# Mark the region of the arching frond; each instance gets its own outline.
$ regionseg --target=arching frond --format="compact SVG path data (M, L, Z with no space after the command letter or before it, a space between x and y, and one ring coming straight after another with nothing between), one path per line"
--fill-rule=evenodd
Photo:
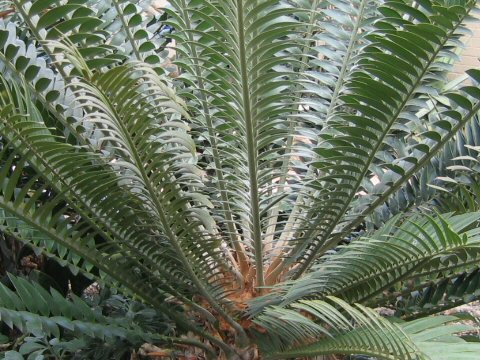
M440 353L443 359L456 359L458 355L466 359L474 359L480 347L478 343L467 343L456 337L455 333L471 330L470 326L449 324L459 319L454 317L442 316L414 321L409 323L393 323L377 314L374 310L358 305L352 306L336 298L331 297L326 301L303 301L293 304L294 310L271 308L256 320L270 331L262 340L266 345L267 359L281 359L318 356L328 354L360 354L372 356L379 359L403 360L408 359L437 359ZM455 345L453 351L447 350L453 341ZM295 334L304 334L298 338Z
M15 289L15 293L0 282L0 320L12 329L14 327L25 333L42 334L47 336L52 335L59 338L61 330L71 332L76 335L107 340L115 338L125 339L134 343L150 342L155 341L170 344L188 344L203 348L211 352L209 348L197 341L146 332L140 328L137 324L131 323L126 319L107 317L93 310L86 302L74 295L71 301L66 299L54 289L48 291L37 284L29 282L21 278L10 276L11 281Z
M404 281L398 291L389 292L378 304L395 310L395 315L407 319L417 318L422 317L428 314L434 314L468 303L478 300L480 296L478 289L478 283L480 275L478 267L470 271L461 272L457 270L451 275L447 268L444 274L440 273L438 277L433 277L429 274L413 281Z
M366 220L366 226L369 230L380 227L393 216L406 211L412 212L419 208L428 208L440 212L457 211L461 212L476 211L474 198L468 198L469 188L473 193L475 185L474 177L471 182L464 177L465 168L460 171L455 171L455 166L474 167L476 153L473 149L479 145L480 137L476 136L480 131L479 116L475 116L470 123L466 125L464 129L456 134L454 138L447 142L441 152L430 160L429 164L424 166L418 173L414 175L382 205L378 206ZM376 176L366 179L362 186L364 190L358 198L352 204L352 209L361 208L363 203L372 201L374 194L380 193L387 187L387 183L392 174L387 172L380 176ZM459 194L453 188L458 188ZM464 186L463 190L459 189Z
M438 20L444 10L440 7L432 7L431 12L409 21L403 19L403 13L397 13L396 3L387 1L382 8L393 15L390 25L380 21L377 25L377 31L370 36L371 42L362 52L361 66L350 74L342 105L336 108L335 114L322 132L322 141L317 149L320 158L313 164L321 174L314 186L322 190L310 204L306 219L316 219L298 242L289 262L293 262L297 253L306 259L299 272L305 271L318 254L319 249L322 253L338 244L339 236L329 240L333 232L338 229L342 218L349 208L362 181L379 152L387 143L388 135L402 115L429 74L432 64L440 60L449 45L450 39L457 37L457 31L468 14L468 9L475 7L475 2L467 2L464 7L453 7L448 9L453 15L447 23ZM450 131L436 130L434 137L431 131L423 133L424 140L413 150L415 154L400 161L384 162L383 167L392 169L400 175L389 191L405 181L441 149L443 144L451 138L455 131L463 127L479 110L478 94L466 87L461 94L452 95L454 110L444 110L441 120L448 122ZM357 225L370 210L368 206L360 215L347 218L348 230ZM425 32L432 35L432 30L436 35L428 36L421 47L418 42ZM376 207L388 193L386 191L374 201ZM388 72L378 73L377 69L388 69ZM383 33L383 41L377 38ZM474 79L477 73L471 72ZM469 105L462 106L466 100Z
M334 254L329 256L313 268L307 276L294 282L286 284L284 291L280 286L280 293L276 301L284 305L289 304L301 298L333 296L340 296L348 302L365 302L390 289L402 281L423 276L428 272L431 279L434 273L445 275L446 269L463 272L467 266L474 267L479 255L480 245L479 233L476 227L480 218L479 213L470 213L465 215L428 217L415 216L397 227L394 222L369 238L362 238L354 240ZM256 312L263 307L259 298L251 311ZM275 295L269 295L266 299L273 299Z

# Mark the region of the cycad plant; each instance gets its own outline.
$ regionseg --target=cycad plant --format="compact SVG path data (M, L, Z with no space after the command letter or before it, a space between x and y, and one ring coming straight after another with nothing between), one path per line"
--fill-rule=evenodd
M476 299L479 294L480 220L473 193L465 190L460 207L450 210L438 205L456 193L441 192L435 178L454 181L450 161L475 161L480 103L480 70L469 70L469 81L445 87L447 77L466 32L465 23L477 5L475 0L171 0L163 15L152 18L142 7L143 2L124 0L4 0L0 33L1 94L0 103L0 229L44 253L75 272L81 272L166 314L176 326L178 337L139 335L141 339L201 347L212 358L245 359L299 358L333 354L361 354L383 359L477 359L480 346L455 336L469 327L449 324L457 318L428 315ZM0 316L8 325L49 334L78 329L92 337L124 336L141 330L110 323L99 314L79 315L56 294L12 276L15 291L1 287ZM391 310L393 318L379 316L378 307Z

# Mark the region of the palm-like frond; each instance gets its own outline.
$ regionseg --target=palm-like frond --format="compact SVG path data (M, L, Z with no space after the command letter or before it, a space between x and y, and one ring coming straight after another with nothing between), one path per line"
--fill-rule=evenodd
M2 155L7 165L2 173L5 185L2 190L1 206L7 216L2 226L23 241L30 240L23 235L40 235L40 239L31 239L37 244L46 238L67 248L134 293L139 290L145 300L161 308L165 307L161 299L173 293L188 302L187 295L191 289L171 286L172 278L188 286L190 277L185 278L178 263L178 252L174 252L162 236L155 234L156 221L143 205L144 198L139 190L136 175L128 165L116 164L124 170L115 172L115 162L105 167L98 164L108 164L104 157L80 149L60 141L60 137L52 135L40 119L38 111L27 100L26 104L20 104L20 109L25 105L24 112L16 113L12 106L5 106L2 116L2 135L9 141L3 148ZM44 192L46 185L36 187L37 175L25 184L19 184L19 175L27 163L44 175L42 179L58 193L44 202L37 201ZM171 316L183 323L185 316L171 312ZM78 219L71 213L72 207L78 214ZM26 112L32 114L30 118L25 117ZM135 228L129 231L127 224ZM121 205L125 209L119 212ZM194 251L206 251L193 248ZM79 261L78 257L71 260ZM36 231L28 232L30 228ZM144 282L146 276L149 280Z
M418 349L402 331L401 328L376 314L373 310L359 306L352 306L336 298L331 297L326 301L302 301L294 305L295 311L282 309L270 308L262 315L258 317L256 321L266 328L271 336L278 336L279 340L287 340L286 349L278 350L278 340L271 344L272 348L265 350L272 353L268 358L293 358L335 353L352 354L366 354L381 358L404 359L417 359ZM314 319L321 319L325 327L315 323ZM297 338L291 344L292 334L298 334ZM309 329L312 337L309 338L305 329ZM314 341L319 338L324 338L319 341ZM297 311L303 311L303 315Z
M354 240L336 253L329 256L313 268L311 272L303 278L280 287L277 301L284 305L305 297L315 297L322 298L329 295L340 296L350 302L365 302L395 286L400 282L419 277L441 273L445 276L445 272L463 272L469 265L472 269L478 260L479 240L476 227L480 217L477 212L463 215L433 218L429 217L414 217L405 221L402 225L396 227L394 221L369 238L362 238ZM261 297L252 308L252 312L259 312L268 302L262 303ZM267 300L275 296L269 294Z
M215 169L216 176L213 180L220 191L219 210L226 222L231 241L239 253L247 251L253 254L258 284L264 284L262 235L267 222L261 216L283 195L277 193L276 177L284 175L275 170L274 164L286 156L281 146L290 129L288 115L294 108L289 92L298 80L292 67L298 66L299 56L294 53L300 44L294 41L299 27L305 26L292 15L302 11L285 2L261 2L244 5L242 1L215 2L172 1L172 25L179 31L175 36L179 45L179 53L192 54L192 59L182 58L179 63L188 73L184 75L188 82L192 77L197 81L188 88L198 92L193 99L201 113L195 117L212 147L214 158L209 166ZM243 250L238 243L238 228L242 230L242 243L248 248ZM197 26L208 26L208 29L196 30Z
M458 359L475 359L478 353L478 343L469 343L460 338L456 335L460 332L472 330L471 326L455 323L459 318L448 316L439 316L430 318L413 321L402 326L403 331L407 333L423 354L429 359L451 360Z
M425 209L430 208L440 212L457 211L461 212L476 211L474 198L468 198L468 193L474 192L475 182L473 177L471 182L465 178L463 172L454 171L456 165L462 166L462 171L467 167L474 167L476 153L473 149L479 145L480 125L478 115L447 143L439 154L431 159L428 165L424 166L418 173L414 175L382 205L378 206L366 220L366 229L371 229L380 227L393 216L407 211L412 212L419 208ZM364 191L352 204L352 208L361 207L362 203L372 201L374 196L386 188L387 184L392 178L393 171L388 171L378 176L366 179L362 187ZM398 151L406 150L399 147ZM457 195L455 187L459 193Z

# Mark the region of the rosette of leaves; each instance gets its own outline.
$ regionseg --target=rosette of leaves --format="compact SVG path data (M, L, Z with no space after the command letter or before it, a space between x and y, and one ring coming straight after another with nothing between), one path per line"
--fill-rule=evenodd
M203 340L188 345L207 347L214 358L285 358L335 354L360 354L383 359L475 359L480 347L454 335L466 329L451 324L455 317L430 317L432 306L414 308L414 316L395 320L382 317L372 309L384 305L394 307L409 294L446 283L448 296L437 310L472 300L477 295L480 215L473 206L456 209L430 208L437 192L424 193L413 185L430 183L428 171L439 161L452 161L449 152L453 143L475 145L467 135L480 108L479 69L468 70L469 83L443 87L477 2L472 0L352 0L172 0L161 20L150 19L134 1L45 0L11 0L11 11L0 23L0 134L2 138L0 181L0 230L41 250L65 266L103 282L165 314L180 332L189 332ZM179 76L169 78L162 56L165 44L176 44L174 62ZM165 43L155 36L164 24L173 29ZM415 206L403 206L399 198L416 191ZM185 342L181 336L163 339L173 344ZM451 288L461 278L469 279L465 286ZM28 182L20 181L28 168ZM43 310L29 306L30 313ZM50 324L51 314L42 316Z

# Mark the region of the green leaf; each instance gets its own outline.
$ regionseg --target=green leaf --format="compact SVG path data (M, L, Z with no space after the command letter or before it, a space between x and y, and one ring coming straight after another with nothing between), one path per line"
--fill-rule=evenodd
M6 335L0 334L0 344L5 344L9 342L9 338Z
M81 7L77 4L67 4L48 9L44 14L40 16L37 25L38 28L46 28L51 26L55 23L63 18L66 18L68 14Z
M5 355L4 359L7 360L24 360L24 358L19 352L13 351L8 351L4 353L6 354Z

